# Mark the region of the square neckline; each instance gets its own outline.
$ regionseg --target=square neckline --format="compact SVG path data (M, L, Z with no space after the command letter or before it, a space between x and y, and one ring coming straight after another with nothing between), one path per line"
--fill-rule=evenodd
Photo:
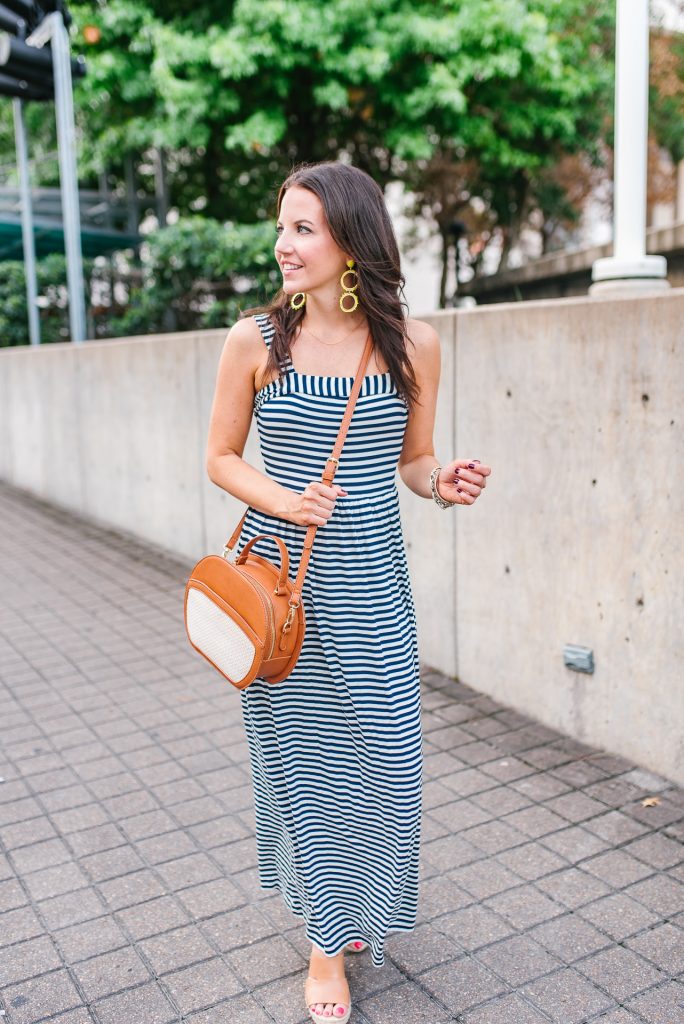
M285 375L292 375L301 378L307 378L320 380L353 381L356 375L348 375L344 376L338 375L307 374L296 370L290 360L290 367L285 370ZM391 371L388 370L382 373L370 374L364 375L363 380L380 379L391 377ZM271 381L264 385L255 392L255 399L260 394L274 385L278 384L281 378L277 377Z
M308 378L317 380L340 381L354 381L357 375L328 375L307 373L297 370L294 365L290 354L288 353L289 364L284 371L286 375L293 375L299 378ZM263 339L269 349L271 342L267 342L262 330L260 320L272 326L272 323L268 314L261 313L254 316ZM385 372L364 375L363 381L381 379L391 377L391 370L383 371ZM255 391L255 398L264 391L280 381L282 377L278 376Z

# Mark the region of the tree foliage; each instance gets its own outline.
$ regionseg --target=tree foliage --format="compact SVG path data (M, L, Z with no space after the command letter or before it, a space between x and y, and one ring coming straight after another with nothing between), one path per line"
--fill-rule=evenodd
M558 228L573 223L597 172L608 159L613 103L614 0L341 0L328 4L315 0L215 0L200 4L184 0L103 0L70 4L77 28L73 47L87 56L88 74L76 87L82 181L93 186L102 173L123 196L127 155L135 162L141 195L154 193L150 151L163 148L168 162L171 203L183 217L212 218L206 229L193 219L181 244L181 228L173 236L187 257L186 269L213 280L185 245L192 232L223 252L214 223L256 224L272 216L276 187L295 162L343 158L368 171L382 185L400 178L414 197L413 213L432 216L447 248L455 220L464 222L471 235L471 263L477 272L487 245L497 237L504 262L526 224L536 218L548 247ZM672 83L681 79L682 56L676 48L674 61L661 55L652 101L652 125L659 141L678 159L682 143L682 102ZM34 151L50 154L55 145L49 107L29 104L29 127ZM0 148L8 161L13 150L7 103L0 117ZM149 272L167 297L173 272L163 275L157 262ZM48 160L42 166L44 183L55 181L56 165ZM165 234L152 246L162 259ZM147 285L137 299L151 300ZM572 168L583 180L572 185Z

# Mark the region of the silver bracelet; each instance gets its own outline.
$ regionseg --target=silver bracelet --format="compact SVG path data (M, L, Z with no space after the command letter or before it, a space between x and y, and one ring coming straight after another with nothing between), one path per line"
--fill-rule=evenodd
M437 465L432 471L430 475L430 486L433 498L439 507L444 509L452 507L458 503L445 500L438 492L436 483L437 477L443 467Z

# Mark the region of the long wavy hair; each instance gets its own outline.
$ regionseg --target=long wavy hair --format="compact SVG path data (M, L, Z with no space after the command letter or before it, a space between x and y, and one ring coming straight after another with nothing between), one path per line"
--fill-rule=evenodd
M405 282L401 271L399 250L381 189L366 172L345 163L327 161L296 166L280 187L277 199L277 212L279 217L284 195L289 188L296 186L307 189L320 199L330 233L336 244L356 261L359 307L366 316L375 347L382 355L399 392L410 408L418 401L419 389L407 349L405 302L400 298ZM273 371L282 374L293 341L305 312L305 307L295 311L290 308L290 296L281 289L268 305L244 311L241 316L267 312L275 329L264 374L265 380Z

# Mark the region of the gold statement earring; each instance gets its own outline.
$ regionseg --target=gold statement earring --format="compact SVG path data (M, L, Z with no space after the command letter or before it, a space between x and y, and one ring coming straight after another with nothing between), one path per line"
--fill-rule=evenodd
M291 298L290 302L290 306L292 310L297 310L301 309L304 305L306 301L306 293L295 293Z
M355 293L358 287L358 272L354 269L355 261L351 259L347 261L347 268L341 276L340 280L340 284L343 290L339 302L341 310L346 313L353 313L358 306L358 297ZM352 285L345 284L345 279L352 274L353 281ZM352 305L345 305L346 299L351 299Z

